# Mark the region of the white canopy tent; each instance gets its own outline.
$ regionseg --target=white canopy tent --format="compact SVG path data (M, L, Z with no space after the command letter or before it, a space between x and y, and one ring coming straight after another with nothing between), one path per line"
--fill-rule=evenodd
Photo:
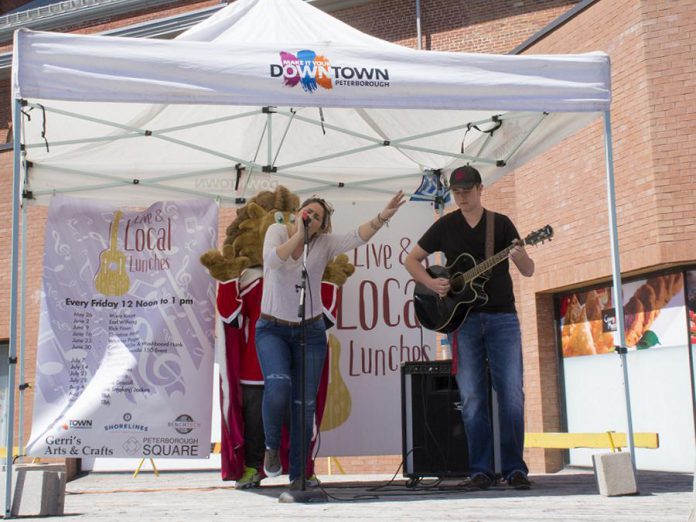
M566 56L501 56L415 51L365 35L302 1L240 0L172 41L18 31L16 36L13 81L15 97L27 101L31 121L24 121L25 144L31 165L24 188L38 199L59 192L78 192L87 197L146 203L155 197L188 197L192 194L218 197L223 204L254 193L264 183L279 182L299 192L323 192L342 183L344 191L327 197L354 197L356 189L370 189L361 196L418 185L424 170L446 169L469 161L479 167L488 184L584 126L610 105L609 57L602 53ZM238 184L236 165L245 167Z
M413 193L425 172L439 174L464 163L477 166L487 186L604 114L615 296L621 293L616 230L609 111L611 98L609 57L602 53L543 56L507 56L421 51L404 48L364 34L300 0L239 0L172 41L17 31L13 56L14 137L15 148L10 332L16 331L19 208L23 200L44 205L53 194L66 193L139 205L162 199L213 197L223 205L233 205L278 182L298 193L319 192L329 198L371 199L401 189ZM13 418L14 371L11 366L8 392L9 420ZM17 354L14 334L10 340L10 360ZM8 448L12 448L12 422L8 423ZM623 316L617 317L623 343Z

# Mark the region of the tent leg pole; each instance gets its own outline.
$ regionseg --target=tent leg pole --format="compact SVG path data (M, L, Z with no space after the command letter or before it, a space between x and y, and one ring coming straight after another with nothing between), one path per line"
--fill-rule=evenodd
M422 51L422 43L421 20L421 9L420 0L416 0L416 18L417 40L417 49Z
M623 299L618 236L616 210L615 184L613 164L613 155L610 111L605 111L604 117L605 162L606 166L608 205L611 246L611 250L613 281L613 299L616 317L616 327L619 334L620 343L619 352L623 374L627 422L628 443L634 475L636 471L635 450L628 370L627 365L626 344L624 324Z
M11 518L12 468L14 452L13 446L14 426L14 398L17 338L17 309L18 265L19 222L21 155L21 111L22 103L21 99L15 99L13 109L13 153L14 157L13 170L12 211L11 274L9 333L9 353L8 376L6 399L6 449L5 502L5 518Z
M27 203L25 200L21 208L22 217L21 221L22 225L21 236L21 265L19 315L19 348L18 353L19 375L18 422L18 435L17 439L18 451L18 455L23 455L24 439L24 420L25 386L25 348L26 310L26 273L27 261L26 257L27 251Z

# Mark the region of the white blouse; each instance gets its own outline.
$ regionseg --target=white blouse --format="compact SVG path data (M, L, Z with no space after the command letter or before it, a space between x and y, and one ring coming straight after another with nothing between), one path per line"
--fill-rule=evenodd
M283 224L273 224L267 230L264 241L263 254L264 263L263 268L264 282L261 312L286 321L296 322L300 321L298 314L300 299L300 293L298 287L301 283L301 274L302 256L295 260L291 254L285 262L277 255L277 248L289 239L287 227ZM322 275L329 260L336 256L366 243L359 235L358 228L346 234L319 234L309 244L307 258L307 293L305 301L306 320L322 314L321 287Z

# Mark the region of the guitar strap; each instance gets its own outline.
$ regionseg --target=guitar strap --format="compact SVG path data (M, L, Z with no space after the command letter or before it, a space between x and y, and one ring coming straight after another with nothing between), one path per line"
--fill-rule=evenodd
M486 209L485 211L486 217L486 225L485 248L485 259L488 259L494 255L494 229L495 213Z

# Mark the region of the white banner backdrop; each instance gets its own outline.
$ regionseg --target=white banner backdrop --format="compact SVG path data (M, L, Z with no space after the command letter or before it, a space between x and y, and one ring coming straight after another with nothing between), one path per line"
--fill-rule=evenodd
M437 351L435 333L418 327L413 306L414 283L403 265L406 255L435 219L432 204L424 202L409 202L398 212L389 225L378 232L369 243L347 253L356 270L342 289L336 326L329 331L330 369L326 409L322 423L319 456L380 455L401 454L402 448L400 368L402 362L435 360ZM334 232L347 232L383 210L383 203L366 202L354 203L340 201L335 205Z
M215 284L198 260L202 253L216 245L218 208L211 199L159 202L142 211L124 211L88 200L56 196L52 200L47 219L32 431L26 454L38 456L77 457L199 458L209 456L214 348Z

